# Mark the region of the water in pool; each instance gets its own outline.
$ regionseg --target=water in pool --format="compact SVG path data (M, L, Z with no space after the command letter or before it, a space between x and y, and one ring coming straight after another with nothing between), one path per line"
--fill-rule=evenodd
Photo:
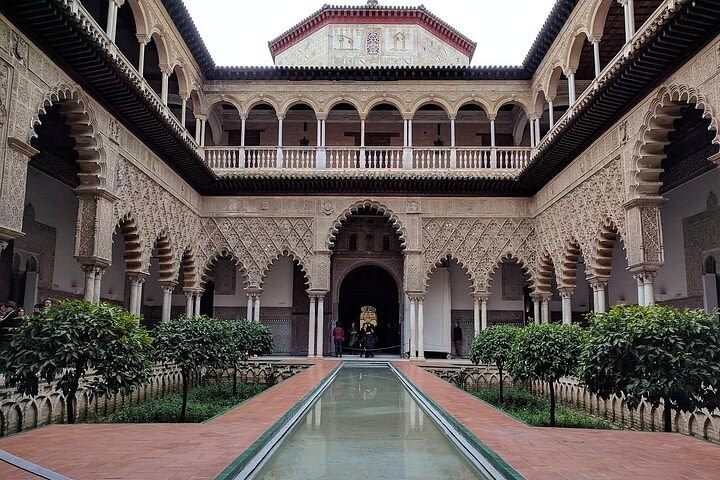
M278 449L254 478L270 480L317 479L351 480L356 479L442 479L453 480L484 478L456 449L418 405L389 368L343 368L307 414L288 435Z

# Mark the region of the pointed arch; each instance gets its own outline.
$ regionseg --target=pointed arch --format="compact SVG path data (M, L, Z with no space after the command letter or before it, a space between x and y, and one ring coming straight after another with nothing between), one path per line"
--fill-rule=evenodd
M682 85L669 85L662 88L651 102L642 124L634 150L633 163L634 180L631 186L631 193L632 197L647 196L657 196L662 185L660 178L662 171L662 162L666 157L664 150L669 143L668 135L674 128L673 122L681 117L681 110L689 105L702 111L702 117L710 121L709 130L716 132L711 144L720 146L720 135L718 135L718 121L706 96L694 88Z
M399 218L393 211L383 204L369 199L356 202L349 207L343 210L341 214L336 219L330 229L326 238L326 244L327 248L333 248L338 231L342 225L349 217L358 212L358 210L365 208L376 211L390 220L393 228L397 233L401 242L402 249L406 247L406 231Z
M32 145L32 139L38 136L35 127L41 124L42 116L46 114L48 108L57 105L63 115L70 130L70 135L75 142L75 149L78 154L77 164L79 168L78 177L81 183L79 188L98 188L102 189L106 188L107 168L105 151L102 144L102 138L96 131L97 122L95 113L89 100L78 86L65 83L60 83L47 92L33 113L27 138L27 143Z

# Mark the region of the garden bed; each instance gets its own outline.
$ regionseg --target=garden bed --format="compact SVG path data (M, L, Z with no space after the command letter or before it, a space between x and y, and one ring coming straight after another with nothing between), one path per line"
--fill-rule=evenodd
M269 385L263 384L238 384L236 396L232 394L232 382L224 382L201 385L191 388L188 393L188 401L185 423L200 423L224 412L267 389ZM120 409L112 414L98 419L97 423L179 423L183 395L179 392L175 392L160 399L152 399L137 405L127 406Z
M478 398L507 413L515 418L532 426L544 427L549 425L550 400L546 398L536 396L522 389L507 387L503 389L504 403L499 402L499 390L495 388L482 389L472 393ZM556 426L568 428L613 429L612 425L580 411L558 404L556 410Z

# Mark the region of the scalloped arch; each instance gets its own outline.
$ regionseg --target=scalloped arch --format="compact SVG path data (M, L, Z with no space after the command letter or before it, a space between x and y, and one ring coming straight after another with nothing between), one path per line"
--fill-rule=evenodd
M48 108L57 105L63 115L70 130L70 135L75 141L75 149L78 154L77 164L80 170L78 174L81 184L79 188L98 188L102 189L106 188L107 169L105 151L102 145L102 137L96 133L97 118L89 100L83 93L78 86L66 83L60 83L47 92L35 110L30 122L30 126L26 143L31 144L33 138L37 137L36 126L42 123L41 117L46 114Z
M367 199L356 202L349 207L343 210L341 214L337 217L330 229L326 238L326 248L332 248L338 232L343 223L351 216L356 213L360 208L367 208L374 209L384 216L389 218L393 227L398 232L402 247L406 248L406 231L399 218L393 211L383 204L372 200Z
M475 273L471 270L468 262L463 260L458 256L447 250L444 255L438 257L426 270L424 274L423 283L424 290L427 291L430 278L434 272L439 266L442 261L446 259L454 260L463 271L469 277L472 291L475 292L478 290L478 286Z
M512 251L507 250L499 256L493 264L488 272L487 288L490 288L495 273L502 263L506 260L514 261L519 264L525 277L526 283L530 285L534 290L536 287L536 275L533 271L532 266L523 256Z
M287 257L297 264L303 274L307 285L310 285L310 278L309 271L306 267L300 256L295 253L291 248L285 248L281 251L276 252L262 268L260 276L260 287L264 284L267 275L272 268L281 257Z
M631 197L650 196L658 196L661 185L660 175L663 171L661 165L666 156L663 149L669 144L668 135L674 129L673 123L681 114L682 107L691 106L702 111L702 117L711 121L708 129L716 132L711 144L720 145L717 118L713 111L710 103L704 95L694 88L683 85L671 85L662 87L656 96L651 102L639 131L638 140L634 147L632 167L634 174L634 180L631 186Z
M131 212L126 212L117 222L116 230L122 235L125 249L124 253L124 257L127 272L143 272L143 238L135 215Z
M227 247L221 247L210 254L205 261L200 274L199 284L201 288L206 284L217 261L223 257L231 259L242 271L243 275L243 284L247 286L249 282L248 271L246 267L239 256L233 253L232 250Z
M612 257L614 249L618 239L624 240L615 222L609 217L604 217L596 232L590 265L586 274L602 278L610 278L612 271ZM627 260L627 250L625 256Z

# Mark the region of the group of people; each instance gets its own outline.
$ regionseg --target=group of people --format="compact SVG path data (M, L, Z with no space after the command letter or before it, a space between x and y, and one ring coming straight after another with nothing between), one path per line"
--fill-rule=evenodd
M348 344L349 349L357 349L360 353L360 357L373 358L377 342L377 337L374 325L365 322L359 332L356 328L355 322L351 326ZM343 345L346 339L344 330L339 321L336 321L332 334L335 347L335 357L342 357L343 351Z
M19 326L22 321L26 316L26 312L23 306L18 307L15 301L10 300L0 304L0 343L6 343L9 339L10 329ZM52 299L46 297L43 302L35 305L33 310L34 312L53 307Z

